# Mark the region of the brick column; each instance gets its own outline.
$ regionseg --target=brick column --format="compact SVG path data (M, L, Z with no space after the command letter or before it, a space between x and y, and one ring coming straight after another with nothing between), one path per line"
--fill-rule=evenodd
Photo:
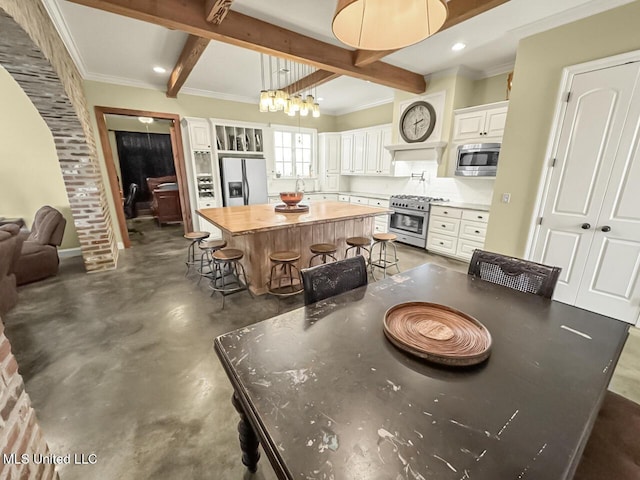
M74 221L87 271L97 271L115 268L118 252L96 150L95 140L79 73L41 3L37 0L0 0L0 63L13 77L26 93L48 126L53 136Z

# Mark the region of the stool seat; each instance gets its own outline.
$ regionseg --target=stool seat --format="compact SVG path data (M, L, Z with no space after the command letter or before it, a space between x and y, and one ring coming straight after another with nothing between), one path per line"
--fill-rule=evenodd
M321 243L317 244L313 244L309 247L311 252L316 254L329 253L334 253L338 250L337 249L336 245L328 243Z
M397 235L396 235L392 233L376 233L373 235L373 239L377 241L392 241L397 239Z
M364 237L350 237L345 240L346 243L351 246L369 246L371 242L370 238Z
M197 231L195 232L189 232L184 234L183 236L185 239L194 240L200 240L209 237L210 233L208 232Z
M270 260L277 262L293 262L299 260L301 256L299 253L291 251L277 251L279 252L274 252L270 254Z
M243 257L244 253L242 250L230 248L224 248L213 252L213 257L215 260L224 261L240 260Z
M226 247L227 243L225 240L204 240L199 243L199 247L202 249L220 249Z

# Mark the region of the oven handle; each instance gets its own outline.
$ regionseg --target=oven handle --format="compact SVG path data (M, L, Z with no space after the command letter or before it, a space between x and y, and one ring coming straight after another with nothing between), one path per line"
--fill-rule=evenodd
M429 216L429 210L413 210L395 207L391 206L390 209L392 210L392 214L398 213L399 214L411 215L416 216L421 216L425 218Z

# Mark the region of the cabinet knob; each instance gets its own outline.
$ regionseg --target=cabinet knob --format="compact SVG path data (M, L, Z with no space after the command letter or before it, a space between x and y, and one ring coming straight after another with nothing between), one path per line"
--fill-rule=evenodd
M446 228L446 225L442 224L441 226L444 228Z
M587 230L591 228L591 225L588 223L583 223L581 226L582 229Z
M476 230L475 231L476 234L480 234L480 231Z
M609 232L611 231L611 227L606 225L601 228L602 233L603 232Z
M439 242L440 245L444 245L444 243L443 242Z
M480 215L478 215L477 218L479 219L483 219L484 217Z

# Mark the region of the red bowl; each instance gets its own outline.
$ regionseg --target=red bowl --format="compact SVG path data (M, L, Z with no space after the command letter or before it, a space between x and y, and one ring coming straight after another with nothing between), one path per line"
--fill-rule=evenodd
M281 200L288 206L296 206L303 198L304 192L281 192L280 195Z

